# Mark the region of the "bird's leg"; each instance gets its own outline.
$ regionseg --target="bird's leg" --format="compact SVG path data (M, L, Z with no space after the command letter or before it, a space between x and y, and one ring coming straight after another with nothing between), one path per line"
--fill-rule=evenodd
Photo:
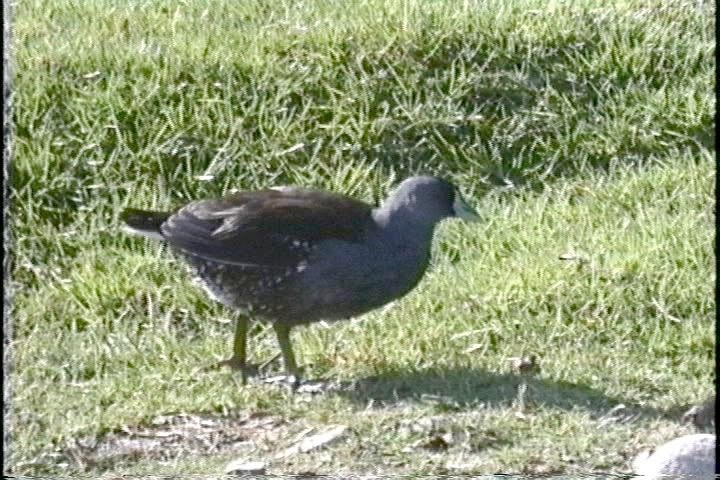
M298 388L300 381L300 373L296 363L290 340L290 327L279 322L275 322L273 325L275 330L282 357L285 370L288 379L292 384L293 388Z
M247 377L257 375L258 371L257 365L248 363L247 360L247 335L249 328L249 320L246 316L242 315L237 317L233 346L233 354L231 358L221 361L214 365L215 368L226 366L234 370L240 370L243 384L247 384Z

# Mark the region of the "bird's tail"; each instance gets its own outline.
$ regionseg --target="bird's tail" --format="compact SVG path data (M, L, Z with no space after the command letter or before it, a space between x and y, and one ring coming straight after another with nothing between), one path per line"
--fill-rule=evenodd
M130 233L147 237L163 241L163 237L160 228L163 223L168 219L170 213L165 212L147 211L129 208L123 211L120 217L125 224L124 230Z

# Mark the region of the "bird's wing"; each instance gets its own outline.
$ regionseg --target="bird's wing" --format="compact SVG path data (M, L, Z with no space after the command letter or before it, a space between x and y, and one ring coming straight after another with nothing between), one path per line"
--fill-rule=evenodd
M285 268L296 265L308 256L312 247L321 241L330 239L357 242L361 240L367 228L371 226L371 208L366 203L329 193L294 188L288 189L237 193L218 200L203 200L190 203L168 219L161 227L162 235L169 244L185 253L226 264Z

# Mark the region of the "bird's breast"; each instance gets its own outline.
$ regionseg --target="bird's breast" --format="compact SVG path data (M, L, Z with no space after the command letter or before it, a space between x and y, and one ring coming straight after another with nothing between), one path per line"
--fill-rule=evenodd
M327 248L321 256L309 259L307 270L293 279L293 289L297 291L298 303L303 305L303 309L323 319L340 319L364 313L401 297L414 288L422 277L428 265L429 253L427 249L413 248L409 245L392 248L388 245L357 244L352 247L338 248Z

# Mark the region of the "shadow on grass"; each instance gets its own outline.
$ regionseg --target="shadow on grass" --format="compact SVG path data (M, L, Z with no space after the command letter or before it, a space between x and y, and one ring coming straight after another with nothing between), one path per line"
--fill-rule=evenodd
M509 407L522 400L527 405L563 410L586 410L594 417L605 416L612 408L621 411L623 416L636 415L654 418L676 418L684 406L665 411L637 404L630 400L611 396L585 385L561 381L544 380L530 375L496 374L468 368L456 368L444 370L429 370L410 373L396 372L344 383L335 393L365 406L371 402L389 407L420 403L435 405L436 409L449 411L471 409L480 406L504 406ZM520 395L521 385L526 385L525 394Z

